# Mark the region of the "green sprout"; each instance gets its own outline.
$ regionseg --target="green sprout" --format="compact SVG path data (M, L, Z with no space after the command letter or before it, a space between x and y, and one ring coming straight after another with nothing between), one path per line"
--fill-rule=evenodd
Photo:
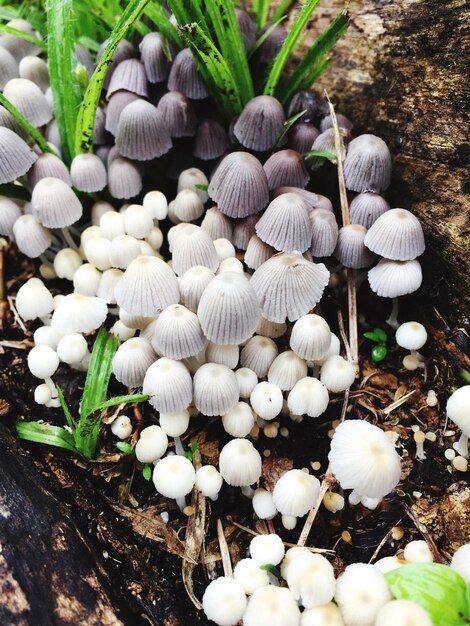
M189 460L192 462L195 453L198 448L198 444L195 440L189 444L189 448L188 450L184 452L184 456Z
M382 361L386 358L388 351L386 345L388 337L386 333L383 329L375 327L373 331L365 332L363 336L371 341L375 344L371 349L371 358L373 362L377 363Z
M73 417L60 388L57 387L58 396L67 423L67 427L56 426L39 421L28 422L16 421L16 431L19 438L62 448L70 451L89 461L95 458L97 454L99 435L103 416L107 408L123 404L141 402L149 399L147 394L135 394L119 396L106 400L107 391L112 369L112 361L118 346L118 341L116 337L107 334L106 330L102 328L97 335L93 348L77 419ZM132 447L127 442L121 442L115 445L120 450L126 454L133 452Z
M152 469L151 465L147 464L145 464L142 469L142 475L145 480L148 481L151 479L152 475Z
M260 569L264 570L270 573L275 576L278 580L279 580L283 579L277 567L272 564L266 564L260 566Z

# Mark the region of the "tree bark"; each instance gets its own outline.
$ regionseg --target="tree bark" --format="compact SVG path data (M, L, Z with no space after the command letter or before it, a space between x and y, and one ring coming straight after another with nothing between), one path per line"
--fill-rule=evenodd
M339 112L347 115L355 124L354 133L371 132L380 136L388 143L394 155L394 179L386 195L393 207L399 206L413 211L419 218L425 231L427 250L423 258L424 284L434 303L451 325L468 324L470 293L470 274L469 203L464 194L469 191L467 167L469 163L468 126L465 119L469 88L467 59L469 35L468 23L469 11L464 0L343 0L322 0L314 15L308 35L303 44L304 51L341 9L347 8L351 18L350 28L333 50L333 64L314 87L320 90L327 89Z

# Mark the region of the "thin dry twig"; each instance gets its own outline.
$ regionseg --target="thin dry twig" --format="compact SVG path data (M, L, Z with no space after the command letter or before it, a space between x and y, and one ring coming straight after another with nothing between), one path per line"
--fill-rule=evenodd
M395 527L401 523L403 519L403 517L402 517L393 525L385 535L380 542L375 550L368 563L370 564L373 563L383 547L390 537Z
M432 537L428 531L426 527L418 518L411 508L405 505L405 510L407 514L416 526L417 530L421 533L429 548L433 554L435 561L439 563L443 563L444 561Z
M387 407L383 410L384 415L388 415L397 408L401 405L405 403L415 392L416 394L416 389L415 389L399 398L399 399L393 402Z
M217 518L217 533L222 560L222 563L224 572L224 576L228 577L232 577L233 573L229 550L223 528L221 520Z
M322 480L319 493L316 501L313 507L310 511L305 522L297 543L298 546L305 546L311 529L324 497L329 488L337 481L328 468Z
M7 298L10 308L13 313L15 321L17 324L21 329L25 335L30 336L31 332L27 330L27 329L17 310L15 305L14 300L11 296L7 296Z

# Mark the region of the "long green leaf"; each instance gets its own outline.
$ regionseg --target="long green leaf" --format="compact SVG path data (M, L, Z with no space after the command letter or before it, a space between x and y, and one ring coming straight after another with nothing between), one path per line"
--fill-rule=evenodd
M12 116L15 120L23 129L35 142L39 147L42 152L48 152L54 154L56 154L39 131L31 125L9 100L0 92L0 103Z
M122 14L118 23L111 33L108 43L102 57L91 78L78 113L76 128L74 149L76 154L92 151L93 145L94 123L96 112L100 97L105 76L110 62L118 44L126 35L134 23L139 17L147 5L150 0L130 0Z
M290 117L284 124L283 129L277 141L273 151L275 151L282 146L285 138L290 129L294 124L298 120L303 116L306 111L306 108Z
M257 26L260 29L264 27L268 19L270 4L270 0L254 0L252 6L252 13L254 14Z
M80 411L80 424L84 424L86 420L97 408L101 404L105 401L108 385L112 370L112 360L118 346L118 341L116 337L112 335L108 336L105 329L101 328L96 337L87 373L82 399Z
M22 422L18 421L15 426L18 437L22 439L54 446L66 449L72 452L77 452L72 435L64 428L38 422Z
M230 120L241 112L242 106L237 87L226 62L211 40L196 22L182 27L181 29L185 36L187 42L192 50L202 76L219 109L226 119Z
M274 15L272 20L274 23L279 20L286 16L288 12L290 7L293 3L293 0L282 0L279 5Z
M160 0L156 0L149 3L144 12L157 27L159 32L179 50L183 48L183 43L177 29L167 16Z
M68 163L74 158L74 140L77 116L81 100L81 92L75 77L75 67L77 63L75 54L74 11L73 0L46 0L48 40L48 56L51 88L53 97L55 118L56 118L61 139L63 159Z
M345 12L338 15L323 33L318 37L314 43L296 66L294 70L280 91L280 99L284 104L288 102L297 91L310 86L310 77L312 69L318 66L324 56L326 55L348 28L349 20L348 16ZM306 86L306 79L308 83Z
M237 88L242 105L247 104L254 96L254 89L244 44L238 20L234 9L232 0L207 0L204 4L217 40L219 49L230 70Z
M285 20L287 16L281 16L277 21L273 22L255 42L249 52L249 57L251 58L256 50L261 46L281 22Z
M99 404L95 408L95 410L102 410L106 409L110 407L117 406L123 404L129 404L147 401L151 397L147 394L130 394L128 395L117 396L110 399Z
M66 402L62 391L59 386L56 386L59 400L66 419L68 426L72 429L72 433L77 426L77 425L74 419Z
M186 0L168 0L168 4L174 15L180 27L186 26L193 23L197 23L202 30L207 34L210 31L207 23L202 0L193 0L189 2Z
M264 90L264 94L274 96L276 92L282 73L290 56L297 46L302 32L317 5L320 0L307 0L296 19L271 67Z
M0 24L0 32L4 32L13 35L29 42L39 47L42 51L47 51L47 45L42 41L36 37L25 32L11 27L6 25Z

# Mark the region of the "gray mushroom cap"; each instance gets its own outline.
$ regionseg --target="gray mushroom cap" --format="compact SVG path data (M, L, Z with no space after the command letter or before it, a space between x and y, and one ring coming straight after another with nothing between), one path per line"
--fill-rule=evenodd
M301 155L297 151L290 149L276 152L267 160L263 166L267 176L269 189L271 190L281 186L289 186L303 188L306 186L310 178Z
M259 152L263 152L274 147L283 129L285 121L285 114L282 106L279 101L271 96L257 96L248 102L239 116L233 127L233 132L236 137L244 147Z
M26 173L37 159L38 157L20 137L14 132L8 128L4 127L0 127L0 184L11 182L15 180Z
M391 179L391 173L392 165L390 152L386 143L380 138L374 135L368 134L364 134L352 140L348 146L346 157L344 161L344 174L346 187L350 190L360 192L368 191L381 192L389 187Z
M413 259L421 255L425 249L425 244L423 231L419 220L410 212L405 209L398 208L387 211L374 222L368 232L364 242L367 247L375 253L388 259L404 261Z
M310 247L312 238L312 225L309 215L309 207L298 194L288 193L279 196L270 203L255 227L257 235L264 242L279 251L289 252L296 250L303 252Z

